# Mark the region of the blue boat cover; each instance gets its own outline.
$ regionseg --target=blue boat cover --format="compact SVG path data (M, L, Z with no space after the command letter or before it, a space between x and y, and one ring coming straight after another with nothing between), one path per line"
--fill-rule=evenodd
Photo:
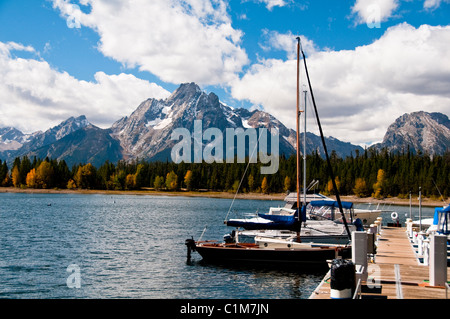
M310 204L315 207L324 206L326 206L338 208L339 206L337 201L323 200L320 200L316 201L311 201ZM341 201L342 207L346 209L350 209L353 207L353 203L351 202L349 202Z
M265 220L263 221L255 219L244 220L240 219L231 219L226 222L227 226L236 227L242 227L248 230L263 229L291 230L298 230L300 226L297 217L297 211L290 215L275 215L263 213L258 213L258 217ZM301 215L302 221L306 221L306 207L302 206Z
M450 234L449 226L450 218L450 205L444 208L439 207L435 208L435 211L433 223L434 225L438 225L442 214L445 214L444 221L443 219L443 224L441 225L441 229L438 230L439 233L448 234Z

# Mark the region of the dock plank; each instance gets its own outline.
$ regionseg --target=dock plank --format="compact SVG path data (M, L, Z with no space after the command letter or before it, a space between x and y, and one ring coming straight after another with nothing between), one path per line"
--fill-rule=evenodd
M404 299L446 299L446 290L442 287L430 287L428 282L429 276L429 267L419 264L417 257L409 240L406 233L405 228L389 227L383 227L380 237L378 241L377 252L374 262L368 264L369 281L365 284L379 287L381 285L381 293L380 297L384 295L388 299L398 299L399 295L397 283L399 278L396 277L395 266L399 267L400 286L401 292L400 296ZM330 272L328 272L321 283L311 295L310 299L330 299ZM450 281L450 273L447 267L447 280Z

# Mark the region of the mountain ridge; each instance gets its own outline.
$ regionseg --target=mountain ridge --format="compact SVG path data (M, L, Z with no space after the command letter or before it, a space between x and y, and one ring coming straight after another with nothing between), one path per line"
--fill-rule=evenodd
M223 132L228 128L239 129L277 128L279 132L279 153L288 156L295 153L296 134L294 130L288 128L273 115L260 110L250 110L243 108L233 108L222 103L216 94L203 92L199 86L192 82L182 84L166 99L149 98L140 103L132 113L117 120L110 128L102 129L91 124L84 115L70 118L44 132L39 131L32 134L25 134L14 128L0 128L0 157L12 162L15 157L28 155L43 158L48 157L66 161L69 166L89 162L94 165L100 165L107 160L111 162L139 159L152 160L170 160L170 151L177 142L171 139L171 133L178 128L185 128L193 133L195 120L201 120L203 131L214 126ZM431 144L438 143L445 145L432 153L441 153L450 148L450 122L444 113L429 113L421 111L400 117L390 126L383 141L370 147L377 150L384 148L398 152L404 146L397 146L405 141L416 148L428 153ZM363 148L330 136L325 138L330 153L334 150L339 157L345 157L357 151L362 152ZM324 152L320 137L308 131L306 136L308 153L316 151L323 156ZM423 142L414 142L421 139ZM437 138L433 137L436 132Z

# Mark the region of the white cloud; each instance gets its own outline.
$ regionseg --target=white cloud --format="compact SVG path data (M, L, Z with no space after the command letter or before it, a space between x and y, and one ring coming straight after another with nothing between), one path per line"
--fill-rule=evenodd
M440 6L443 1L447 3L450 3L450 1L448 0L425 0L423 5L426 10L431 10L431 11L436 9L440 7Z
M105 56L110 57L128 67L137 67L141 70L150 72L166 82L177 83L194 81L200 84L208 85L225 83L235 78L249 61L245 50L239 46L243 35L241 31L233 29L227 10L226 2L219 0L186 0L182 1L166 0L137 0L132 2L124 1L96 0L86 0L82 3L90 6L90 13L84 13L78 8L63 0L53 0L54 7L59 9L64 17L71 20L76 19L82 25L93 29L101 36L98 48Z
M292 41L298 36L295 36L290 32L283 34L276 31L263 30L263 34L265 39L264 43L259 45L266 51L273 50L281 50L286 52L288 59L292 59L296 58L297 50L297 41ZM301 35L301 44L304 52L309 55L315 53L318 49L314 43L314 42L305 37Z
M405 23L388 29L382 37L369 45L357 47L353 50L331 51L315 51L307 57L308 68L321 120L325 134L347 141L358 144L381 141L388 126L400 115L419 110L449 114L450 100L450 61L448 57L448 43L450 43L450 26L433 26L423 25L417 29ZM233 83L231 92L234 98L246 100L263 106L265 110L273 114L291 128L295 128L296 80L296 62L293 58L285 61L272 59L262 61L258 64L253 65L243 77ZM315 121L311 120L309 126L312 132L317 126ZM302 63L302 84L307 84Z
M290 1L278 0L256 0L256 2L263 3L265 4L267 9L270 11L275 7L277 6L282 7L287 5Z
M14 126L26 132L32 132L38 130L45 130L72 116L86 115L90 122L101 127L108 127L115 121L131 113L144 100L149 97L160 98L168 97L169 93L161 87L128 74L108 75L102 72L95 73L95 82L80 81L66 73L54 70L47 62L42 60L18 58L11 53L15 50L34 52L34 48L13 42L5 43L0 42L0 127L7 126Z
M352 8L352 13L357 15L357 23L360 24L369 23L369 24L373 23L382 22L387 20L392 16L394 11L398 8L399 0L356 0L355 4Z

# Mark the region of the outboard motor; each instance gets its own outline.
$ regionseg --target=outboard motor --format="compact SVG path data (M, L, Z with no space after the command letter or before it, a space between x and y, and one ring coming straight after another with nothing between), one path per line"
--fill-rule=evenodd
M187 260L189 261L191 258L191 251L196 251L196 245L194 240L193 237L190 239L186 239L185 244L187 247Z
M234 238L231 234L227 234L223 236L224 242L228 244L231 243L232 243L234 242Z

